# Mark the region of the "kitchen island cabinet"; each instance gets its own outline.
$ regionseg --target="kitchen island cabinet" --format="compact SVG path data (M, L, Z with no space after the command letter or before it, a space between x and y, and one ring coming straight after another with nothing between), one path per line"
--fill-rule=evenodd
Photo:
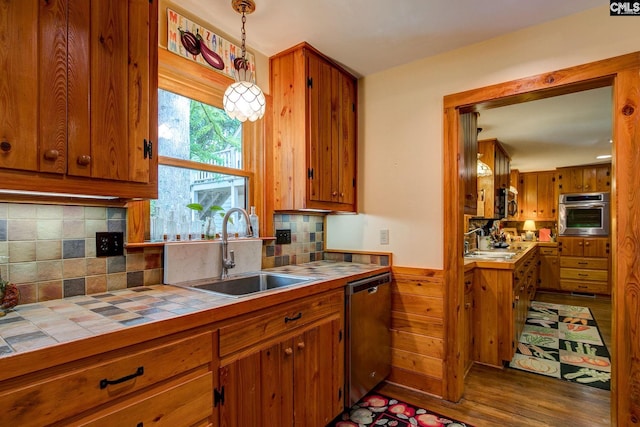
M520 335L523 329L530 303L534 296L537 288L538 274L538 249L535 244L528 248L512 262L508 261L492 262L476 262L474 290L474 315L475 328L474 347L475 361L492 366L501 367L512 359Z
M157 157L153 145L157 140L157 2L144 0L92 2L80 0L56 0L52 1L10 2L2 11L2 20L9 25L0 28L0 50L8 55L0 56L0 68L7 82L0 96L0 177L4 189L132 198L157 198Z
M273 97L273 146L267 156L268 170L272 171L272 187L269 191L273 196L273 210L313 209L352 212L356 212L356 163L357 83L354 77L331 60L308 44L302 43L270 58L271 86Z
M304 300L294 304L284 304L235 320L220 329L220 385L225 397L220 397L220 424L224 426L325 426L343 410L344 361L343 318L344 291L333 291L322 296Z

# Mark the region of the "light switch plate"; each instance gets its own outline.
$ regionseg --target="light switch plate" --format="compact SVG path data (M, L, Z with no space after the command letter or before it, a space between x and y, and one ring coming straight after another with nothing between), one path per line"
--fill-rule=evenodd
M383 245L388 245L389 243L389 230L387 229L381 229L380 232L380 244Z

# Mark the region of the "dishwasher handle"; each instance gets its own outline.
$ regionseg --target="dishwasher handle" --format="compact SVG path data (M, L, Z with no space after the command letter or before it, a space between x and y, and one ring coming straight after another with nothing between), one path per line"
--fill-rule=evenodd
M347 295L352 295L356 293L361 292L366 290L370 293L374 293L377 291L370 291L370 290L391 281L391 274L387 272L382 274L358 280L347 284L346 291Z

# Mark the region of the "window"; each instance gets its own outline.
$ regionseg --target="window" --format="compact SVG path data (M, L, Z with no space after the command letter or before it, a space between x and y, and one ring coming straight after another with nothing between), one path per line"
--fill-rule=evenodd
M150 202L151 229L157 229L159 223L169 238L179 233L182 241L189 234L199 234L208 218L213 218L219 233L222 220L220 213L234 207L248 208L255 205L260 212L260 203L256 203L260 191L255 191L259 179L256 150L256 140L261 137L260 128L253 124L243 123L229 118L222 108L222 94L232 80L169 53L165 55L161 49L159 69L158 114L158 199ZM202 211L188 208L189 204L200 204ZM161 240L157 234L150 236L152 240ZM221 207L223 211L211 210L215 206Z

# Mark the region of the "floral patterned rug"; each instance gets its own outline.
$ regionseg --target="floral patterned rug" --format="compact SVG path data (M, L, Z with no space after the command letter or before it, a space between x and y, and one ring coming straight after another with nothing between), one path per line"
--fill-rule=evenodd
M371 393L363 398L346 412L343 414L342 419L332 424L331 427L357 427L378 426L401 427L474 427L470 424L457 421L428 410L419 408L410 404L393 399L377 393Z
M571 381L610 391L611 365L610 356L589 308L532 301L530 310L515 354L509 365L513 368Z

